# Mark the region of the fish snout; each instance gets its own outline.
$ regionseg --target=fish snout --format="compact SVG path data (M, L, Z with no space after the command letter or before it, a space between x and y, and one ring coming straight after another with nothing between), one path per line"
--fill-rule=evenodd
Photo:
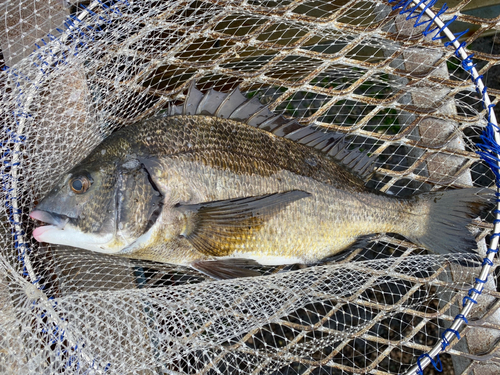
M30 218L55 226L62 230L69 220L67 216L49 212L40 210L35 210L30 213Z

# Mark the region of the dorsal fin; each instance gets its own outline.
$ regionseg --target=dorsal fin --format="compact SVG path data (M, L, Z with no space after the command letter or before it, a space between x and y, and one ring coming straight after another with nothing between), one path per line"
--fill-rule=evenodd
M237 121L244 122L248 122L251 116L258 112L267 107L261 103L256 97L251 98L253 99L248 100L241 105L232 112L229 118Z
M215 114L216 117L225 118L230 118L231 114L240 106L248 100L241 92L238 87L232 91L229 94L220 105Z
M263 108L250 115L250 116L247 121L248 125L256 127L269 119L275 116L275 114L271 111L270 111L268 107L263 105Z
M204 96L202 100L199 104L196 114L207 115L214 115L221 104L228 95L227 93L223 93L215 91L214 89L210 89L210 91Z
M196 89L195 85L195 81L193 81L190 87L184 103L183 110L183 114L189 115L193 115L197 113L196 112L200 103L204 96L202 92Z
M235 120L267 131L279 136L321 151L347 167L363 179L373 172L375 159L357 150L350 150L346 135L339 133L327 132L309 125L307 126L299 124L295 119L290 120L271 111L255 97L247 99L237 87L228 94L219 92L212 89L205 95L195 87L194 80L189 89L183 105L170 107L168 111L168 116L183 115L206 115Z

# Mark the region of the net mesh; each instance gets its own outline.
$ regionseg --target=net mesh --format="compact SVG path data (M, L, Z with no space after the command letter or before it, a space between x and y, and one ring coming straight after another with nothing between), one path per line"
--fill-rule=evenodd
M351 135L352 146L377 157L377 171L365 183L372 188L401 197L445 187L494 187L494 175L476 154L478 138L487 123L480 96L451 48L420 34L428 25L417 26L384 1L321 0L269 1L246 0L77 2L13 0L0 3L0 66L2 146L1 172L2 184L0 267L0 372L23 373L310 374L401 373L415 363L419 355L428 351L451 323L480 268L460 266L463 255L434 255L396 235L380 234L342 260L311 267L299 265L260 268L264 277L215 281L189 268L106 255L57 245L40 244L32 238L33 222L27 215L61 175L77 163L114 130L162 112L172 104L181 104L193 79L203 93L212 88L225 93L239 86L247 97L257 97L277 113L317 127ZM477 13L473 1L456 1L442 20L457 16L456 30L471 29L464 37L475 56L479 73L484 75L494 104L500 88L496 74L500 47L495 35L500 9L492 5L485 14ZM463 332L482 332L482 347L476 352L461 342L441 357L446 374L479 370L498 348L495 330L500 329L497 313L498 296L493 277L473 313L477 320ZM482 252L493 218L476 218L472 226Z

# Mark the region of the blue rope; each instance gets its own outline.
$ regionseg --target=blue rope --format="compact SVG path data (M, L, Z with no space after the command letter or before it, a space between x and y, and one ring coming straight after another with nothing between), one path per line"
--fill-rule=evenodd
M435 20L445 13L448 9L448 5L444 4L443 5L433 18L427 19L429 20L420 21L425 14L425 11L436 4L437 0L422 0L416 5L409 7L413 4L413 0L401 0L391 8L394 10L400 10L399 14L404 14L408 13L406 20L416 19L413 27L418 27L427 24L425 30L421 33L426 36L434 32L436 32L432 39L433 40L438 40L446 37L439 35L456 20L457 16L453 16L450 20L446 21L442 27L438 26L431 30L430 27L434 24ZM454 39L443 44L446 47L450 46L469 31L467 28L465 31L454 33ZM398 0L388 0L389 4L395 3ZM465 42L462 42L459 48L466 46ZM421 5L424 5L423 9L419 9ZM458 52L456 52L458 57ZM418 14L414 13L418 12Z
M464 69L470 73L472 70L476 65L472 61L474 54L472 54L463 59L463 60L461 64Z
M484 258L483 261L482 266L486 265L486 264L490 266L492 266L495 264L488 258Z
M450 328L448 328L443 332L441 336L442 340L442 350L443 352L446 348L446 347L450 345L450 343L446 337L446 333L448 332L452 332L457 338L459 341L461 337L458 331Z
M442 364L440 360L439 355L436 355L436 362L427 352L423 354L418 357L417 362L418 367L417 374L422 375L423 375L423 369L420 363L422 359L426 357L429 358L429 359L431 363L438 372L442 372L443 369Z
M468 44L464 41L465 42L461 42L459 46L455 51L454 53L457 58L461 59L460 50L461 48L465 48L467 45Z
M469 296L465 296L463 299L463 306L467 305L466 304L467 299L468 300L472 302L473 304L477 304L477 301L476 300L472 298L468 295Z
M482 280L484 279L475 278L476 283L480 283L483 284L487 282L488 277L487 275L486 279Z
M473 287L474 288L469 289L469 295L473 292L477 293L478 295L482 294L482 291L478 290L477 289Z
M494 254L498 253L498 249L496 249L488 248L487 252L487 256L488 255L492 253ZM499 221L500 223L500 220L496 220L494 221Z
M426 1L425 0L421 0L411 11L410 15L405 18L408 20L415 18L417 18L415 22L414 27L417 27L429 22L430 21L426 20L422 22L420 22L421 17L425 14L425 10L434 5L437 0L428 1L426 5ZM424 8L420 13L415 16L411 15L415 10L419 8L421 4L425 4Z

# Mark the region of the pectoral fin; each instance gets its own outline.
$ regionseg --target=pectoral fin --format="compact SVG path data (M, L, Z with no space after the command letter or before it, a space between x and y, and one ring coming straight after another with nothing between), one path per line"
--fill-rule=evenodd
M235 258L231 259L225 259L209 261L198 261L191 264L191 267L215 279L226 279L246 277L262 276L259 272L245 268L243 267L254 266L258 266L259 264L252 260L246 259Z
M287 191L287 192L240 198L189 205L178 205L177 208L185 214L186 222L184 230L181 234L199 251L204 254L218 257L230 255L234 252L241 249L238 245L249 242L262 225L292 202L310 196L307 192L297 190Z

